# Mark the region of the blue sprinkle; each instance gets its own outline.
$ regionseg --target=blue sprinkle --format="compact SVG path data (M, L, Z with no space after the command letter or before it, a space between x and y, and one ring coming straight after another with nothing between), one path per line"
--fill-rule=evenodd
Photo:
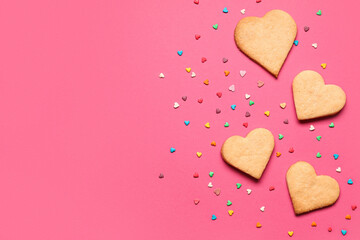
M213 220L216 220L218 218L214 215L213 214L211 219Z
M347 234L347 230L341 230L342 235L345 236Z
M235 110L236 106L237 105L231 105L232 110Z
M295 46L298 46L299 42L298 40L295 40L294 43Z
M177 51L177 53L180 57L183 53L182 49L181 51Z
M171 147L170 150L171 154L172 153L176 151L176 149Z
M188 126L190 122L191 121L184 121L185 125Z
M333 155L335 160L337 160L339 157L339 155L337 154L335 154Z
M350 185L352 185L353 184L353 180L351 179L349 179L347 183Z
M228 10L226 6L223 10L224 13L228 13Z

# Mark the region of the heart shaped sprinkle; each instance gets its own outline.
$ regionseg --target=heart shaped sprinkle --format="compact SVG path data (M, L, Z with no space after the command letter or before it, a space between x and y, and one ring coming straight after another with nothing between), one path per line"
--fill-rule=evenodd
M241 10L239 11L244 15L246 10L245 9L243 9Z
M235 85L231 85L229 88L229 92L230 91L234 92L235 90Z
M254 101L250 100L249 102L249 106L250 106L254 105Z
M227 122L225 122L224 127L229 127L229 123Z
M214 187L213 186L212 182L209 182L208 187L210 188Z
M214 215L213 214L211 219L213 220L213 221L217 219L218 218Z
M286 119L282 122L285 124L288 124L288 122L289 124L288 119Z
M201 104L203 101L202 97L201 99L200 97L198 100L198 104L199 102Z
M202 153L201 152L197 152L196 154L199 159L202 155Z
M164 177L163 173L160 173L159 177L160 179L164 178Z
M327 65L326 63L322 63L321 66L324 70L325 69Z
M317 43L313 43L312 46L313 47L316 49L317 49L318 45Z
M295 40L294 43L295 46L298 46L299 42L298 40Z
M216 110L216 114L220 114L221 112L221 111L218 107Z
M310 131L314 131L315 129L316 128L312 125L310 125L309 129Z
M183 52L182 50L178 51L177 50L177 54L180 56L182 56Z
M307 32L308 32L310 28L308 26L304 26L304 31Z
M237 183L236 184L237 189L239 189L242 185L243 184Z
M328 229L328 232L332 232L332 228L330 226Z
M293 236L294 232L292 231L288 231L288 234L291 238Z
M194 0L195 5L196 4L199 4L199 0Z
M232 203L229 199L227 202L227 206L231 206L232 204Z
M339 156L338 154L333 154L334 159L336 160L340 157Z
M262 81L258 81L257 84L257 85L260 89L263 85L264 87L264 82Z
M322 137L321 136L317 136L316 138L319 142L320 141Z
M351 215L346 215L345 218L347 220L351 220Z
M318 10L318 13L317 11L316 15L321 16L322 15L322 11L320 10Z
M286 175L286 179L288 188L293 205L294 210L297 215L321 208L329 206L335 203L339 196L340 191L339 186L336 180L328 176L322 175L317 175L313 167L307 162L299 161L291 166L288 170Z
M234 110L235 110L236 106L237 105L231 105L231 109Z
M216 142L214 141L212 141L211 144L211 146L216 146Z
M279 140L282 140L284 137L282 134L279 134Z
M356 205L352 205L351 208L353 211L357 209L357 206Z
M311 224L312 227L317 227L316 221L315 223L314 220Z
M188 74L191 70L190 66L189 68L185 68L186 72L188 72Z
M228 13L228 9L226 7L223 9L223 13Z
M286 107L286 103L280 103L280 107L283 109L287 108Z
M342 229L341 232L344 237L347 233L347 230Z
M350 179L346 182L350 185L354 184L353 183L353 180L351 179Z
M270 186L269 189L269 191L271 191L275 190L275 187L274 186Z
M264 113L268 118L270 115L270 111L265 111Z
M231 217L232 216L234 212L233 210L229 210L228 213Z
M252 191L251 189L248 189L246 190L248 195L250 195Z
M292 147L289 148L289 153L293 153L294 152L294 148Z
M175 102L173 107L176 109L180 106L179 103Z
M261 212L264 212L265 210L265 206L262 206L260 209Z
M281 155L281 153L280 152L276 152L276 157L280 157Z
M248 99L252 96L248 94L245 94L245 98Z
M198 199L194 199L194 204L197 205L199 205L197 204L201 201Z
M221 192L220 188L216 188L214 191L215 195L218 196L219 196Z
M204 63L208 60L204 57L202 57L201 60L202 63Z
M250 117L251 115L248 111L245 113L245 117Z
M262 226L258 221L256 225L257 228L261 228ZM258 1L259 0L257 0L257 1Z
M214 24L213 27L213 29L217 30L218 28L218 24Z
M203 82L205 85L209 85L209 80L207 79Z
M184 101L188 100L187 99L187 96L183 96L182 99Z
M196 76L195 72L192 72L191 75L192 78L196 77Z
M205 125L206 128L210 128L210 123L208 121Z
M341 173L341 168L339 166L337 169L336 167L336 172Z
M334 128L334 123L332 121L331 124L329 126L330 128Z
M171 153L173 153L177 150L176 149L171 147L170 150Z
M199 34L195 34L195 38L196 40L200 39L201 36Z
M213 177L214 173L215 172L210 171L212 172L209 172L209 176L212 177Z
M246 75L246 71L244 70L240 70L240 76L243 77Z
M222 60L224 64L225 63L229 61L228 60L227 58L223 58Z
M222 93L221 92L217 92L216 94L220 99L222 97Z
M160 73L159 76L159 78L165 78L165 75L162 73Z
M186 121L188 120L184 121L184 123L187 127L189 125L190 121Z
M317 158L321 158L322 156L319 151L316 155Z
M199 175L196 171L193 175L194 178L199 178Z
M248 127L248 123L246 121L244 124L243 122L243 125L246 129Z
M227 76L231 73L229 71L224 71L225 76Z

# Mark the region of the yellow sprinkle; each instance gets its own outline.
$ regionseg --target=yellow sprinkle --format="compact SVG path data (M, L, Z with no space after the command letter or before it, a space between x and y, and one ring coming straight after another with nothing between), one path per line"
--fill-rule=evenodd
M202 155L202 153L200 152L195 153L197 154L197 155L199 159Z
M322 63L321 66L324 70L325 69L327 65L326 63Z
M232 216L234 212L233 210L229 210L228 212L230 216Z
M205 85L209 85L209 80L207 79L203 82Z
M210 123L208 121L205 125L206 128L210 128Z
M280 103L280 106L283 110L286 106L286 103Z
M231 73L229 71L225 71L224 70L225 76L227 76Z
M344 217L348 220L351 220L351 216L350 215L346 215L346 217Z
M191 68L186 68L186 71L189 73L191 70Z
M294 232L292 231L288 231L288 234L291 238L293 236Z
M281 155L281 153L280 152L276 152L276 157L280 157Z
M257 228L261 228L262 226L258 221L256 225Z
M268 117L269 117L270 113L271 112L267 111L263 113Z

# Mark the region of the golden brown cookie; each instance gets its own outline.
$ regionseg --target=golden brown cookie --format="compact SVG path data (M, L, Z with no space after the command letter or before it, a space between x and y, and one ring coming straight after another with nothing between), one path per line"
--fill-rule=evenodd
M255 17L247 17L240 20L235 29L235 41L239 49L250 58L267 70L273 75L277 77L282 66L294 42L297 32L297 27L293 18L287 13L281 10L271 10L261 18Z
M339 196L340 191L339 186L336 180L328 176L322 175L317 176L315 171L313 167L308 163L303 161L299 161L291 166L288 170L286 176L287 183L290 196L292 200L294 210L296 214L300 214L321 208L329 206L335 203Z
M240 136L233 136L227 139L222 146L221 153L224 160L226 162L230 165L240 170L257 179L260 179L264 170L265 169L274 148L274 138L272 134L269 130L262 128L258 128L253 130L244 138Z
M305 120L317 118L327 116L333 115L337 113L344 107L346 100L346 96L343 90L339 87L335 85L325 85L324 80L320 74L314 71L308 70L300 72L294 79L292 86L293 90L293 94L297 117L300 120Z

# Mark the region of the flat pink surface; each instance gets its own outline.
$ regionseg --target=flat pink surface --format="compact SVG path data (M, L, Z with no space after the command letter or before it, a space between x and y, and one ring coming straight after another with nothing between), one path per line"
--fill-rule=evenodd
M150 1L73 0L51 1L44 0L30 1L1 1L0 14L0 231L0 239L87 239L229 239L289 239L287 231L294 231L293 239L360 239L360 208L352 212L351 205L360 205L360 168L358 138L360 133L359 94L359 5L357 1L264 0L258 4L254 0L232 1L201 0L198 6L192 0ZM233 31L237 21L246 16L261 16L271 9L282 9L292 15L297 24L299 45L293 48L277 80L237 50L233 38ZM337 84L345 90L348 100L344 109L337 116L301 124L296 120L291 91L291 82L295 75L306 68L320 72L327 83ZM283 153L279 159L273 155L261 180L257 182L226 165L220 157L220 147L224 140L231 135L245 135L256 127L266 127L276 136L280 133L286 136L281 141L276 138L275 151ZM338 181L341 189L340 198L334 206L300 216L294 215L285 180L285 174L289 166L299 160L310 162L318 173L332 176ZM198 75L192 79L184 67L190 67ZM250 107L244 97L246 92L256 104ZM215 188L221 188L220 197L212 193ZM236 92L228 92L228 87L234 83ZM280 102L286 102L288 106L284 110L279 107ZM259 80L266 82L262 88L256 87ZM239 74L240 70L248 71L243 79ZM260 230L255 227L257 221L264 225ZM302 30L305 24L311 28L307 33ZM311 123L317 129L313 132L308 131ZM201 176L197 179L191 177L195 171ZM166 75L164 79L157 78L161 71ZM340 232L342 228L349 232L343 237ZM197 206L192 202L198 197L201 201ZM181 57L176 54L179 49L185 51ZM200 159L195 156L198 151L204 153ZM320 68L320 63L327 63L327 69ZM216 96L216 92L223 92L221 100ZM177 109L172 108L175 101L181 106ZM229 109L232 104L238 105L235 111ZM346 184L349 178L353 179L354 185ZM219 24L218 31L212 28L212 24ZM204 127L205 122L210 122L210 130ZM318 151L323 155L319 160L315 156ZM200 40L195 40L194 34L201 34ZM201 64L201 57L207 57L207 62ZM202 83L206 78L211 83L207 86ZM221 114L215 114L215 108L221 108ZM245 111L251 112L251 117L245 118ZM184 120L190 120L190 126L184 126ZM176 152L171 154L169 148L175 146ZM296 150L291 154L287 151L291 146ZM334 152L340 155L338 160L333 159ZM216 174L211 178L207 175L211 170ZM239 12L242 8L247 9L244 16ZM250 196L245 192L248 188L253 189ZM230 207L226 206L227 199L234 204ZM314 228L309 225L314 221L319 225ZM221 61L223 57L230 59L226 64ZM229 209L234 210L233 216L227 215ZM212 213L218 217L216 221L211 220ZM221 12L224 7L228 7L229 13ZM203 104L197 103L197 98L203 98ZM216 141L217 147L210 146L211 141ZM224 76L225 69L231 72L229 76ZM335 128L329 129L330 122L334 122ZM319 142L314 138L320 135L323 139ZM236 182L244 184L236 190ZM181 98L185 94L188 98L185 103ZM243 122L248 122L248 129L242 126ZM274 186L276 190L269 192L269 186ZM323 16L315 15L320 8ZM206 187L211 180L214 188ZM351 220L344 219L347 214L352 216ZM341 174L334 170L341 166ZM258 209L265 205L265 213ZM263 115L269 109L270 117ZM282 123L287 117L289 125ZM225 121L231 125L224 129ZM161 172L165 179L157 178ZM316 42L319 48L310 47Z

